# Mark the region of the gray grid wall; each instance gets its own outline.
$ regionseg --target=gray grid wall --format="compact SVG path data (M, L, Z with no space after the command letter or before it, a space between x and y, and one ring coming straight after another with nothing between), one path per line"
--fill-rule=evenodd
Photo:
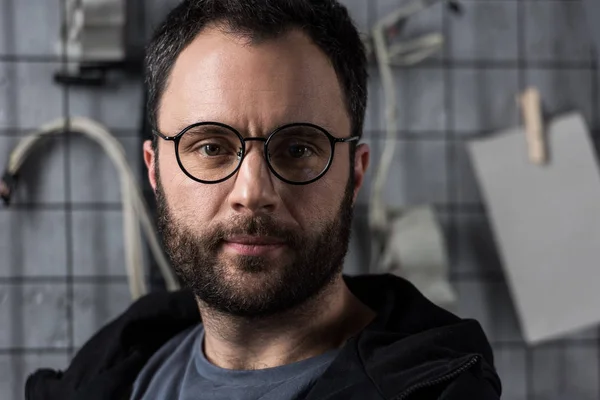
M498 369L504 382L505 399L600 399L599 374L599 329L595 328L536 347L527 347L523 341L482 202L464 149L465 140L520 123L514 95L530 83L540 88L547 112L554 114L579 108L595 133L598 129L598 74L579 0L463 0L464 16L453 16L439 4L413 19L405 32L417 34L433 30L443 31L448 40L442 54L415 69L397 69L401 131L393 170L386 195L389 205L433 203L445 227L452 260L451 279L459 295L459 315L478 318L493 344ZM23 399L23 385L28 373L38 367L64 368L75 352L99 326L123 310L129 302L124 266L119 185L115 171L98 147L81 138L64 136L52 140L27 166L13 206L0 210L0 399ZM0 163L5 163L9 151L27 131L58 116L87 115L108 126L117 136L143 180L139 128L142 92L140 79L117 78L112 86L93 89L65 88L52 84L52 75L68 61L54 53L63 7L62 0L0 0ZM369 107L364 141L372 145L374 166L382 150L384 134L383 97L376 68L371 71ZM348 274L365 271L367 255L366 209L369 180L357 206L354 234L346 267ZM362 31L396 7L401 0L346 0ZM174 1L147 1L149 26L159 20Z

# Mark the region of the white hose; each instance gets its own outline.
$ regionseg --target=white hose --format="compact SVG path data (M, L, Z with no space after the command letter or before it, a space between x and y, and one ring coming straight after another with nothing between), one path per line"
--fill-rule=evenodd
M62 133L68 124L70 131L80 133L93 140L101 146L116 167L120 177L123 208L123 224L125 248L126 268L131 296L134 300L148 292L142 268L142 247L140 225L146 236L150 249L156 260L168 290L173 291L178 289L179 285L162 250L146 205L133 173L128 164L124 150L117 140L102 126L96 122L82 117L68 119L58 119L42 126L38 130L22 139L11 153L8 166L8 173L15 176L36 143L44 137Z
M439 34L431 34L415 39L394 44L388 46L385 33L388 29L399 24L403 20L439 1L440 0L416 0L404 5L403 7L379 21L372 31L374 50L379 69L386 106L385 112L386 130L386 141L379 165L372 185L369 212L369 222L372 233L371 254L369 272L374 273L379 272L379 259L380 248L389 229L388 224L388 211L383 198L383 193L394 156L398 134L397 117L397 105L396 86L392 66L397 65L409 66L420 62L441 48L443 37Z
M374 46L380 73L384 94L384 98L386 105L385 113L386 119L386 141L377 172L374 178L371 195L370 208L370 226L373 232L374 239L372 248L370 265L369 269L371 273L377 272L377 268L379 252L378 246L382 235L384 235L387 227L387 210L383 198L383 189L387 180L390 167L393 160L396 144L397 131L396 116L397 105L395 89L396 89L390 64L384 36L384 29L380 29L376 28L373 33Z

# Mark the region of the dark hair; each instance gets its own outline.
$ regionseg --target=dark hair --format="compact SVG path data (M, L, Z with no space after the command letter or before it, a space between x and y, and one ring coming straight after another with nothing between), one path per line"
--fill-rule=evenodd
M146 79L148 102L147 106L149 121L152 127L157 127L157 117L161 97L166 87L171 70L178 56L209 23L222 24L226 31L245 37L253 43L277 37L294 28L298 28L305 32L330 59L335 70L345 96L347 110L351 119L352 135L362 135L367 99L367 63L364 46L346 8L335 0L185 0L170 12L166 19L156 31L147 49L146 62Z

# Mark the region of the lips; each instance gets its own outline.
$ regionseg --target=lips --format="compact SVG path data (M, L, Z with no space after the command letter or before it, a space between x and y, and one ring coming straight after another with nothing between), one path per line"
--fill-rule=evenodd
M280 245L284 244L283 240L272 237L260 236L236 235L226 239L226 242L230 243L251 246L259 246L276 245Z
M241 236L234 236L230 237L225 240L225 247L229 250L234 252L237 254L247 256L265 256L280 251L285 246L285 242L279 239L271 237L247 236L239 235Z

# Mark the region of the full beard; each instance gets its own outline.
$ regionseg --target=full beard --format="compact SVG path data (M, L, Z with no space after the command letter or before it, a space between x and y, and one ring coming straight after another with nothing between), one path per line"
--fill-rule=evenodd
M211 224L202 234L195 233L176 219L168 205L161 184L157 184L157 202L158 226L167 253L177 274L185 286L191 288L196 297L212 310L220 313L247 318L262 318L284 313L299 307L320 294L335 281L341 273L349 242L353 212L353 180L349 179L340 207L333 219L319 223L318 229L306 234L284 226L268 214L262 214L251 217L238 216L230 220ZM277 259L258 256L232 256L226 258L222 251L226 238L235 235L253 235L275 237L285 241L285 254Z

